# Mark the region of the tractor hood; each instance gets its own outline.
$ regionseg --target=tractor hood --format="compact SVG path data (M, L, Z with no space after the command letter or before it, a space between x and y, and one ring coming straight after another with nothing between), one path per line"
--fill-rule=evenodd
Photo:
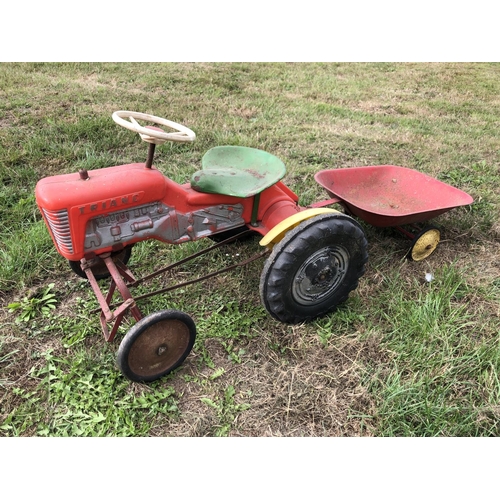
M78 173L66 174L44 178L39 181L35 190L36 200L39 207L49 211L59 211L64 209L71 213L76 211L80 215L97 215L136 205L158 200L164 197L166 189L165 179L162 173L155 169L146 168L144 163L135 163L91 171L87 175Z

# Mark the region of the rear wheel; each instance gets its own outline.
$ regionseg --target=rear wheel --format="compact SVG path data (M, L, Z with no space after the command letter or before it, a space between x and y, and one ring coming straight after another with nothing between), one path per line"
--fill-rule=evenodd
M163 310L151 314L143 318L132 327L122 340L117 353L117 363L124 376L133 381L142 382L150 382L168 374L181 365L190 352L194 344L196 336L196 330L195 323L189 315L177 310Z
M297 323L310 320L333 311L348 298L349 293L357 287L359 278L365 273L365 265L368 259L367 241L360 225L350 217L342 214L324 214L305 221L292 230L275 246L263 269L260 284L260 294L263 305L274 318L286 323Z
M100 259L96 259L96 264L91 267L92 270L96 279L99 280L107 278L110 276L108 269L104 261ZM111 253L111 256L114 262L119 261L125 265L126 265L130 258L132 250L132 246L127 246L123 250ZM86 273L82 270L80 261L72 261L68 260L69 265L73 272L82 278L87 279Z

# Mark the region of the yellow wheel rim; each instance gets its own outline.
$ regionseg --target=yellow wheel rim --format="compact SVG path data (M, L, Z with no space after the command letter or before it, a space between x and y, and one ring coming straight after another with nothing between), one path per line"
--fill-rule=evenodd
M440 240L440 231L434 228L426 231L415 239L413 244L411 248L411 256L412 260L417 261L423 260L433 253L437 246Z

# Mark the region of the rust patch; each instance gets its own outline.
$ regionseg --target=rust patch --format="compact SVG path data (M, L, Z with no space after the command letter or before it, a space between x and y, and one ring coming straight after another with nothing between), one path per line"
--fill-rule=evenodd
M265 177L265 175L261 173L254 169L245 169L246 173L247 172L254 177L260 179L264 179Z

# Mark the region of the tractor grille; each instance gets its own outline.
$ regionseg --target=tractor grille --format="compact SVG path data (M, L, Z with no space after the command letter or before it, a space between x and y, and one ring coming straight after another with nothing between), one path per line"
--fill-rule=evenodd
M52 211L43 209L44 214L59 249L67 253L74 253L70 230L68 211L65 209L57 211Z

